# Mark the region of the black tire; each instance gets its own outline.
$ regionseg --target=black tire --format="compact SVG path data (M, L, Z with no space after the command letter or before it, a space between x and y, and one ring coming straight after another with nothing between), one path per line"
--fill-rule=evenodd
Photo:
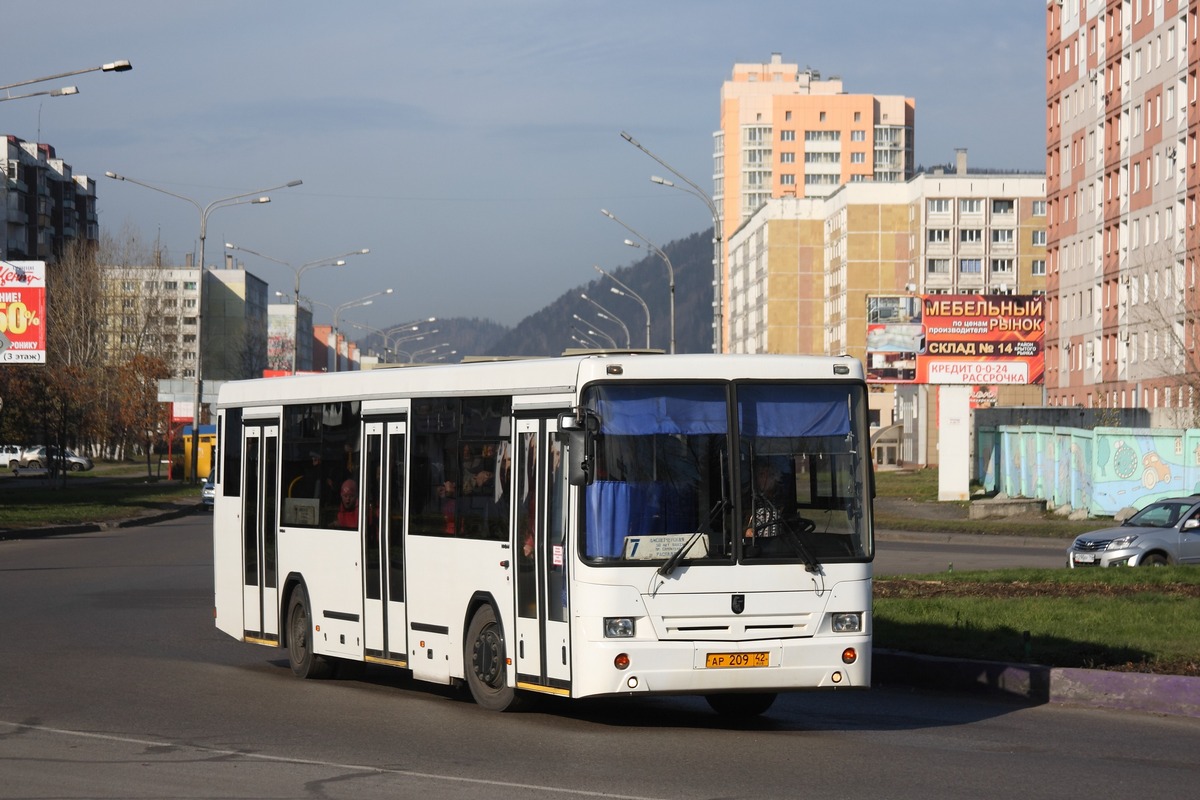
M1160 553L1151 553L1142 558L1139 562L1139 566L1160 567L1167 566L1171 563L1166 556Z
M331 677L334 671L333 664L325 657L315 654L312 648L313 628L306 595L303 587L298 586L293 590L288 604L287 623L287 643L290 667L296 676L306 679L319 679Z
M73 461L70 465L70 471L74 472L78 472L83 470L83 465Z
M464 669L469 690L476 703L483 708L494 711L514 711L522 704L514 688L507 685L506 645L503 630L492 607L485 604L475 612L468 627L464 645Z
M33 460L28 463L28 468L33 469L41 469L41 464L38 460Z
M773 704L777 696L777 693L759 693L717 694L704 696L706 700L712 709L722 716L733 718L749 718L758 716L766 712Z

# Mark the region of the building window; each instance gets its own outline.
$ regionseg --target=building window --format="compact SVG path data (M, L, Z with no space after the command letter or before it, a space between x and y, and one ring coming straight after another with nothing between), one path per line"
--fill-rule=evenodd
M983 203L982 199L962 199L959 201L960 209L960 213L967 214L978 214L982 213L983 207Z
M1046 246L1046 230L1036 230L1032 232L1032 246Z
M822 111L820 112L819 113L819 121L824 122L826 121L826 112Z
M960 232L959 242L965 244L978 243L982 243L982 231L979 229L961 229Z
M1013 200L1009 199L992 200L992 214L997 215L1011 215L1014 211L1015 204Z
M792 118L792 111L788 110L789 111L785 111L785 121L790 121Z
M1010 276L1013 272L1013 259L993 259L991 262L991 272L994 274L1000 274L1005 277Z
M780 179L781 185L790 186L795 186L795 176L792 174L781 174Z
M1046 212L1047 204L1045 200L1034 200L1032 203L1032 212L1034 216L1046 216Z
M861 122L862 113L859 111L855 111L853 117L853 122Z
M859 142L866 141L866 132L863 130L853 130L851 133L851 142Z
M948 243L950 240L950 229L928 229L928 243Z
M973 274L982 275L982 259L960 259L960 264L959 271L963 274Z
M932 214L947 213L951 212L950 200L947 198L928 199L928 213Z
M950 271L950 260L946 258L927 259L927 271L929 274L944 275L948 275Z
M1012 229L992 229L992 244L1013 244L1015 241L1015 231Z
M790 164L795 163L795 152L786 152L781 154L781 163Z
M823 131L805 130L805 142L840 142L840 131L835 130Z
M851 163L858 164L865 164L865 154L860 152L856 153L851 153Z
M1032 261L1031 274L1035 276L1045 276L1046 272L1046 259L1036 259Z
M792 142L796 139L794 130L781 130L781 141L786 142Z

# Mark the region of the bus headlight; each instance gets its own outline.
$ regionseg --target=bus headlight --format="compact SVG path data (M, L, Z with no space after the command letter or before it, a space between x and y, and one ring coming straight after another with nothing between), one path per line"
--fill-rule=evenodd
M633 618L623 617L610 617L604 619L604 638L632 638L635 634L635 626Z
M836 633L850 633L862 631L862 612L839 612L833 614L831 619L832 631Z

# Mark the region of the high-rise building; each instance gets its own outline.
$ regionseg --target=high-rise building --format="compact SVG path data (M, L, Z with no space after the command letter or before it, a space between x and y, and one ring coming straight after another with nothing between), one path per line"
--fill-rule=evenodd
M0 260L39 260L52 262L62 255L68 243L75 239L95 244L99 238L98 219L95 204L95 181L85 176L73 174L71 166L57 156L52 145L25 141L8 134L0 151L0 171L5 176L0 185L0 219L3 223L4 235L0 242Z
M1197 75L1200 65L1196 0L1108 0L1104 2L1048 0L1046 61L1048 240L1046 371L1048 402L1056 406L1141 407L1179 412L1178 425L1195 425L1200 414L1200 363L1197 359L1200 276L1196 266L1199 237L1197 199L1200 187L1197 146L1200 117Z
M845 93L840 77L822 78L818 71L785 62L777 52L766 64L736 63L720 94L720 129L714 135L714 199L722 216L722 226L726 239L772 197L808 198L829 196L843 184L861 182L902 182L913 176L915 102L909 97ZM718 284L720 308L728 306L728 270ZM727 342L726 329L720 340Z

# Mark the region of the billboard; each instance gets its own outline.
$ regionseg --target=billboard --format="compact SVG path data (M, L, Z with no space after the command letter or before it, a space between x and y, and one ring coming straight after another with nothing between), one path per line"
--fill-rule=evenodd
M868 297L866 352L868 380L875 383L961 384L976 386L1042 383L1044 376L1044 325L1045 297L1037 295L903 295Z
M46 347L45 324L46 304L45 261L24 261L16 262L0 261L0 363L44 364L46 360Z

